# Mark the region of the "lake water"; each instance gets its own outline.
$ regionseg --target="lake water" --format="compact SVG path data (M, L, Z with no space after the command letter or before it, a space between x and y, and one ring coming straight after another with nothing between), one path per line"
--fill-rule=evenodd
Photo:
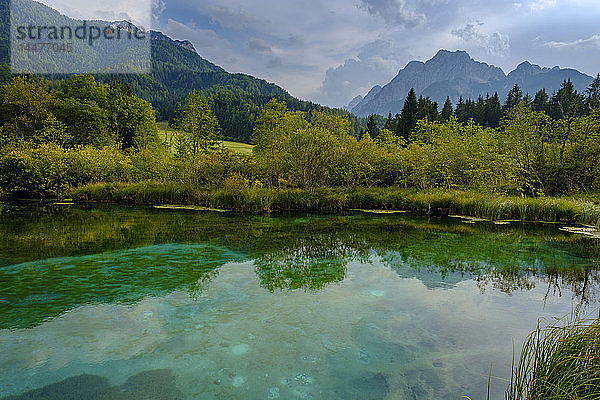
M576 308L589 315L597 315L600 274L600 242L560 230L561 224L494 223L457 218L430 219L402 214L385 215L364 213L339 216L295 215L258 216L138 207L55 205L5 205L0 211L0 399L461 399L486 399L491 368L491 399L503 399L514 351L542 317L549 321L570 315Z

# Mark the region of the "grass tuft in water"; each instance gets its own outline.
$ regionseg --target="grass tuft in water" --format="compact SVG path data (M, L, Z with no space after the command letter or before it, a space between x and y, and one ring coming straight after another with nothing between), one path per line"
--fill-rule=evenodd
M529 336L524 344L518 364L514 366L510 384L505 393L508 400L600 399L600 320L586 321L576 320L564 326L539 326Z

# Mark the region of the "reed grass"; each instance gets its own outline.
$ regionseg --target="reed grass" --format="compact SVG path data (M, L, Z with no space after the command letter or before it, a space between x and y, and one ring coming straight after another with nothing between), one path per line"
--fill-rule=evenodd
M513 366L513 372L509 386L506 392L506 398L510 400L595 399L600 399L600 319L591 321L574 320L563 326L538 326L529 336L525 342L517 364Z
M523 221L574 222L600 227L600 205L584 198L566 197L548 197L528 198L489 194L472 191L449 191L441 190L423 191L393 187L320 188L309 190L294 188L269 188L238 182L220 187L195 187L179 183L146 181L131 183L96 183L74 189L67 195L78 201L102 201L135 204L189 204L247 212L289 211L293 210L334 213L355 209L403 210L425 215L459 214L492 220L519 220Z

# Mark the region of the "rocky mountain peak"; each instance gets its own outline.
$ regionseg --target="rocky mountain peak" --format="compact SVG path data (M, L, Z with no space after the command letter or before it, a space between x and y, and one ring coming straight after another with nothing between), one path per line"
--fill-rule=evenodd
M528 61L524 61L507 76L501 68L486 63L473 60L465 50L452 51L440 49L434 57L424 63L420 61L411 61L386 85L382 87L376 86L357 104L350 110L358 116L367 116L371 114L387 115L389 113L400 113L407 94L412 87L418 96L429 97L441 105L449 95L454 105L460 97L476 99L480 95L485 96L496 92L504 99L507 92L517 83L525 93L535 94L542 87L551 92L558 89L564 79L571 79L578 90L584 90L592 78L575 70L555 68L543 68Z
M464 51L457 51L439 50L435 56L426 62L416 61L409 62L397 75L393 80L382 88L375 88L376 92L371 91L361 102L353 107L352 111L358 115L366 115L373 113L385 115L389 112L394 113L399 111L408 92L413 87L418 95L437 82L450 81L472 82L481 83L505 78L505 74L500 68L483 63L475 61ZM433 100L443 103L447 94L442 98Z

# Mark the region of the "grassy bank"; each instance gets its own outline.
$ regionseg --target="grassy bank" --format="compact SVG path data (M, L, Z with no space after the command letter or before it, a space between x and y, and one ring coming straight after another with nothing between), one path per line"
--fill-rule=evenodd
M514 369L512 379L506 393L509 400L540 399L548 400L555 399L598 399L600 395L600 320L593 321L575 321L563 326L553 326L539 327L530 334L523 347L520 358Z
M447 191L441 190L419 191L394 187L382 188L321 188L313 190L307 190L284 188L267 188L230 180L221 188L199 188L173 183L161 183L149 181L134 183L105 183L86 185L73 190L70 194L75 201L85 202L90 201L135 204L184 204L247 212L283 211L296 210L319 212L339 212L355 209L400 210L432 215L459 214L494 220L563 221L575 222L591 225L600 226L600 206L593 201L569 197L554 197L524 198L485 194L471 191Z

